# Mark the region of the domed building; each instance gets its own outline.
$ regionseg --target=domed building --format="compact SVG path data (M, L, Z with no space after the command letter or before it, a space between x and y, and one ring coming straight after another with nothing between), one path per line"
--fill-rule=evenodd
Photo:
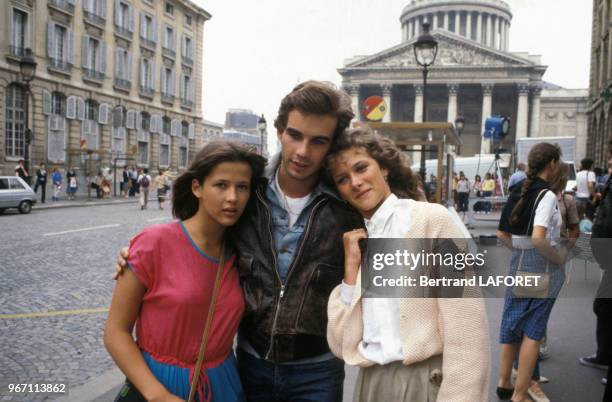
M540 125L543 114L542 96L549 94L553 99L561 88L544 82L542 78L547 68L542 63L539 55L509 52L509 33L513 15L508 4L499 0L412 0L403 10L400 17L402 40L400 44L372 55L355 57L346 61L344 66L338 70L342 77L343 86L352 97L354 110L359 110L357 119L366 120L360 107L365 99L374 95L382 96L388 106L383 121L423 122L423 83L422 68L416 64L413 46L427 21L431 26L431 33L438 42L437 56L429 71L427 91L427 121L454 122L459 114L466 120L462 136L462 155L472 155L482 152L491 152L491 145L488 140L482 140L484 120L491 115L501 115L511 118L511 131L501 145L508 151L512 151L516 138L545 135ZM569 98L570 109L576 111L576 98L582 99L583 92L567 94L567 89L555 103L557 108L565 108ZM557 133L555 128L547 128L546 135L577 135L578 133ZM581 130L581 125L577 122L574 129Z

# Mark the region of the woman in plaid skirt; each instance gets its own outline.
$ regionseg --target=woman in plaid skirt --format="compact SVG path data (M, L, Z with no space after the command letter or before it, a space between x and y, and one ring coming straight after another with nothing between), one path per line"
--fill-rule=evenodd
M540 143L533 147L529 155L529 166L527 177L521 184L516 186L503 210L498 229L498 237L507 245L512 248L512 255L509 275L517 277L517 271L526 271L530 273L548 274L550 280L547 287L540 294L526 297L519 287L507 288L500 331L500 341L502 345L500 359L500 370L497 393L500 399L511 399L515 402L529 401L528 395L537 402L549 400L538 384L539 370L537 359L540 343L543 337L552 308L565 279L564 264L567 252L558 243L561 226L561 217L557 199L549 184L560 174L565 171L558 146L547 143ZM514 389L510 381L512 364L519 356L518 373Z

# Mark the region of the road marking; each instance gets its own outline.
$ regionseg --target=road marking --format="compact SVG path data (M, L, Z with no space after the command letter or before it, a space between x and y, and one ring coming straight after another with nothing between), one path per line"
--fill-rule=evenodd
M153 222L157 221L170 220L174 218L172 217L160 217L156 218L148 219L147 222Z
M55 316L74 315L87 314L100 313L104 313L108 312L109 308L92 308L88 309L66 310L43 312L31 313L9 314L0 314L0 319L32 318L49 317Z
M102 229L115 227L119 227L121 225L119 224L111 224L109 225L105 225L86 228L77 229L58 232L47 233L43 234L43 237L53 236L71 233L87 231L92 230Z

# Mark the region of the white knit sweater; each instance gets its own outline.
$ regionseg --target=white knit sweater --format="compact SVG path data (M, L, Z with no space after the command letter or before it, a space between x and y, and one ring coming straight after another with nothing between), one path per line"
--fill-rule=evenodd
M438 397L438 402L470 402L487 401L490 371L490 344L487 320L483 300L479 298L406 298L399 300L400 308L400 328L402 347L404 358L403 363L407 365L425 360L436 355L443 354L442 374L443 378ZM341 299L340 285L335 288L330 297L328 307L328 322L327 337L331 351L348 364L366 367L374 364L359 353L358 346L363 336L363 322L361 292L355 290L351 304L347 306ZM405 238L434 238L457 239L465 237L446 209L440 205L401 199L396 206L397 213L409 206L411 211L409 233L405 233ZM361 280L361 272L356 279L358 284Z

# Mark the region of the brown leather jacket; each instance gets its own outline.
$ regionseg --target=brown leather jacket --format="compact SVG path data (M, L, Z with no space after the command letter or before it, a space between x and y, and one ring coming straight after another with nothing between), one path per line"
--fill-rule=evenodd
M239 222L232 229L232 237L239 255L238 266L245 299L245 309L240 328L241 333L262 358L279 363L321 355L330 351L326 339L327 315L327 304L330 293L344 278L344 256L342 238L344 232L363 226L363 220L359 214L339 198L326 193L317 196L302 239L295 253L283 286L277 270L272 230L271 211L264 197L267 181L262 179Z

